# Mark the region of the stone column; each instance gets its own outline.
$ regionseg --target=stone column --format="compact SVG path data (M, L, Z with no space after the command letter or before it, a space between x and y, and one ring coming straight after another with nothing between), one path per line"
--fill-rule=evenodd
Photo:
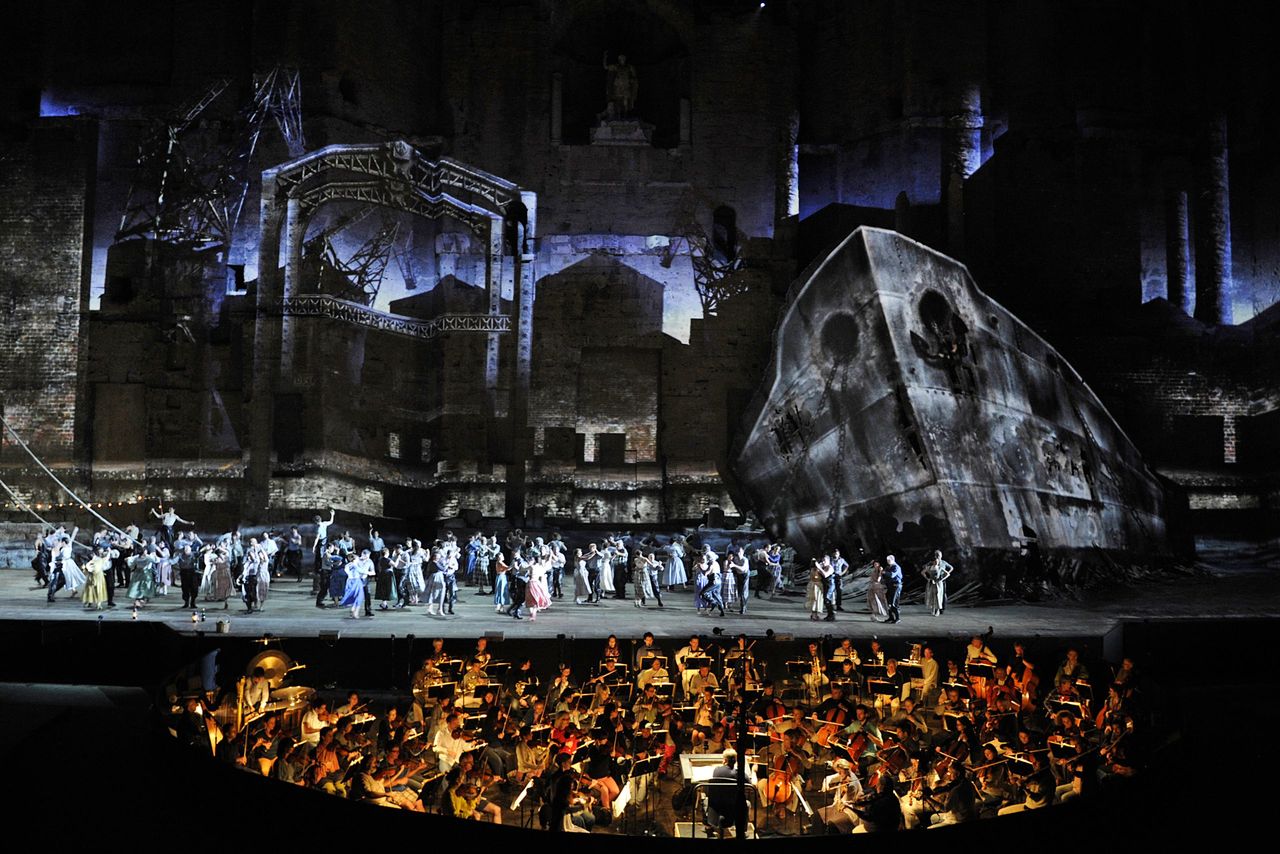
M1210 324L1233 324L1228 152L1226 118L1218 115L1207 122L1204 128L1197 172L1196 229L1196 295L1195 318Z
M953 94L952 112L945 119L943 192L945 197L949 248L956 253L962 253L964 245L964 214L963 183L981 166L981 131L983 124L979 88L973 84Z
M261 195L260 216L259 270L255 310L255 326L253 346L252 394L249 401L250 419L250 436L247 465L248 487L242 497L246 519L264 519L269 508L269 486L272 466L274 403L280 360L281 320L278 309L281 290L278 250L283 223L281 214L275 200L275 178L264 175Z
M284 224L284 238L286 245L286 256L284 269L282 298L287 300L299 294L301 285L300 278L302 271L302 250L305 227L301 214L301 203L297 198L292 197L287 200ZM293 318L285 311L281 317L281 369L283 377L288 378L292 376L295 369L295 326Z
M681 98L679 118L680 123L679 130L679 142L680 146L689 146L691 143L691 103L689 98Z
M799 212L799 189L798 144L799 116L798 112L792 112L788 117L781 134L779 153L779 162L775 204L775 223L791 216L796 216Z
M1190 286L1190 256L1188 195L1185 190L1173 189L1166 193L1166 244L1167 298L1169 302L1189 315L1192 311L1192 292Z

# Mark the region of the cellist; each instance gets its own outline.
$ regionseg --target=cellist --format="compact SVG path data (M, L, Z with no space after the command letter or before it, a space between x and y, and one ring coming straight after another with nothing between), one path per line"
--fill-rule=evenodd
M761 775L764 779L764 784L758 788L759 797L763 806L773 806L775 816L780 820L784 820L789 812L794 812L798 806L797 783L802 782L804 773L811 765L811 760L795 747L797 737L803 735L794 728L783 730L781 742L772 742L761 752L760 757L764 765Z

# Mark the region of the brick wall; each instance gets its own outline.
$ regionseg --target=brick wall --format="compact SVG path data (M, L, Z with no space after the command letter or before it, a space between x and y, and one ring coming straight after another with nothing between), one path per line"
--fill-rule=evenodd
M6 300L0 331L0 405L6 418L37 452L51 460L70 460L77 450L77 398L80 391L82 347L81 306L88 289L87 254L91 238L88 223L92 203L96 130L91 122L72 120L46 120L34 125L23 139L5 144L0 151L0 299ZM0 454L5 460L20 452L6 434Z

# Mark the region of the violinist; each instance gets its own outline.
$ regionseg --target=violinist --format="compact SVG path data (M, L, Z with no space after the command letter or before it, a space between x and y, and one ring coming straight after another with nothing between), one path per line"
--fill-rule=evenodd
M532 729L527 726L521 729L515 753L516 757L516 767L510 776L512 781L518 785L523 786L528 782L530 778L540 776L546 768L549 755L549 746L545 744L537 745L533 743Z
M591 732L592 743L589 748L583 770L585 777L590 781L588 786L599 794L601 809L609 810L613 801L620 792L620 786L614 777L613 762L612 733L599 727Z
M739 634L735 640L734 645L725 655L726 678L731 694L738 688L748 690L756 690L759 684L759 675L751 649L752 643L748 643L746 634Z
M589 808L590 801L578 791L578 775L571 767L572 756L568 753L560 753L554 758L555 770L549 784L548 808L545 826L550 831L561 832L575 828L582 831L589 831L594 824L594 816Z
M500 806L487 800L484 796L486 789L498 780L492 776L477 769L472 753L462 755L459 762L446 776L446 784L454 817L481 820L487 815L493 823L498 824L502 822Z
M656 691L656 686L651 683L647 683L632 708L632 713L638 726L654 726L660 717L659 700Z
M551 716L548 714L545 701L541 699L534 699L532 703L523 713L521 717L521 725L524 727L536 727L549 726L551 722Z
M857 777L853 772L851 763L844 759L837 759L833 765L835 773L827 776L821 784L820 792L834 792L832 804L819 808L818 815L830 833L837 834L851 833L860 820L851 806L863 796L863 788Z
M571 668L567 665L561 665L559 673L553 680L548 689L547 700L547 707L555 712L567 708L569 697L573 694L575 687L571 677Z
M869 833L890 832L898 830L903 822L902 807L893 789L893 782L888 775L882 775L877 790L865 796L853 804L852 809L860 819L860 823L854 829L853 833Z
M993 813L1007 803L1011 796L1012 788L1006 758L998 754L994 744L985 744L982 749L982 760L975 768L976 781L980 808Z
M475 737L462 729L462 714L452 710L446 717L443 725L436 730L433 745L438 759L440 771L447 773L453 769L467 750L471 749L471 745Z

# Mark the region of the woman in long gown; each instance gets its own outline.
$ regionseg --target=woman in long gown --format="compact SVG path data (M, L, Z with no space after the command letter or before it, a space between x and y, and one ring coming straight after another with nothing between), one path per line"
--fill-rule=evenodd
M599 585L601 594L612 597L616 592L613 575L613 551L610 547L601 552L599 576Z
M508 598L509 578L510 567L505 562L500 551L494 559L494 582L493 599L496 613L503 613L507 611L511 604Z
M158 595L167 596L168 590L172 583L172 564L170 550L162 541L155 543L157 562L156 566Z
M871 620L877 622L887 621L889 617L886 592L886 587L883 581L883 566L877 561L873 561L867 592L867 601Z
M427 566L423 571L431 570L426 579L425 601L427 605L427 613L431 615L443 615L445 607L447 607L444 573L437 561L440 557L439 553L433 551Z
M100 547L85 565L86 580L82 594L82 602L85 609L94 608L101 610L107 602L106 573L110 566L110 553Z
M814 621L821 619L825 608L825 600L824 593L826 580L818 559L814 558L811 563L809 578L806 591L806 607L809 612L809 620Z
M398 599L393 564L390 554L390 550L384 548L375 558L377 567L374 596L379 603L379 610L388 610L391 601Z
M256 560L258 567L257 610L261 610L267 599L271 577L270 566L270 558L265 549L256 539L251 539L249 553L246 554L246 561L251 559Z
M536 620L538 610L550 607L551 603L547 582L547 574L550 569L550 557L544 549L544 554L532 563L530 569L530 578L526 588L525 604L529 609L531 621Z
M408 600L411 605L419 605L426 590L426 581L423 569L423 562L427 559L427 555L421 546L421 541L414 540L407 556L407 566L405 578L405 582L408 592Z
M86 582L86 577L74 560L73 553L73 545L75 536L78 531L77 526L56 548L53 559L61 562L66 588L72 596L79 594Z
M131 571L127 595L134 600L134 606L138 607L156 596L155 570L156 558L149 546L146 550L129 558L127 563Z
M352 560L345 564L342 576L344 587L342 596L338 605L351 608L351 618L358 619L364 604L364 570L357 561Z
M591 595L591 587L585 559L580 548L575 550L574 559L574 588L575 604L582 605Z
M674 588L678 585L683 588L688 585L688 575L684 564L685 550L683 537L676 537L665 549L666 555L665 578L663 582L669 590Z
M329 583L329 594L332 601L337 602L346 595L346 578L345 574L346 564L344 560L341 570L333 572L330 576Z
M941 614L945 607L945 583L954 570L951 564L942 559L941 552L935 550L931 560L926 565L921 573L926 580L925 603L934 617Z

